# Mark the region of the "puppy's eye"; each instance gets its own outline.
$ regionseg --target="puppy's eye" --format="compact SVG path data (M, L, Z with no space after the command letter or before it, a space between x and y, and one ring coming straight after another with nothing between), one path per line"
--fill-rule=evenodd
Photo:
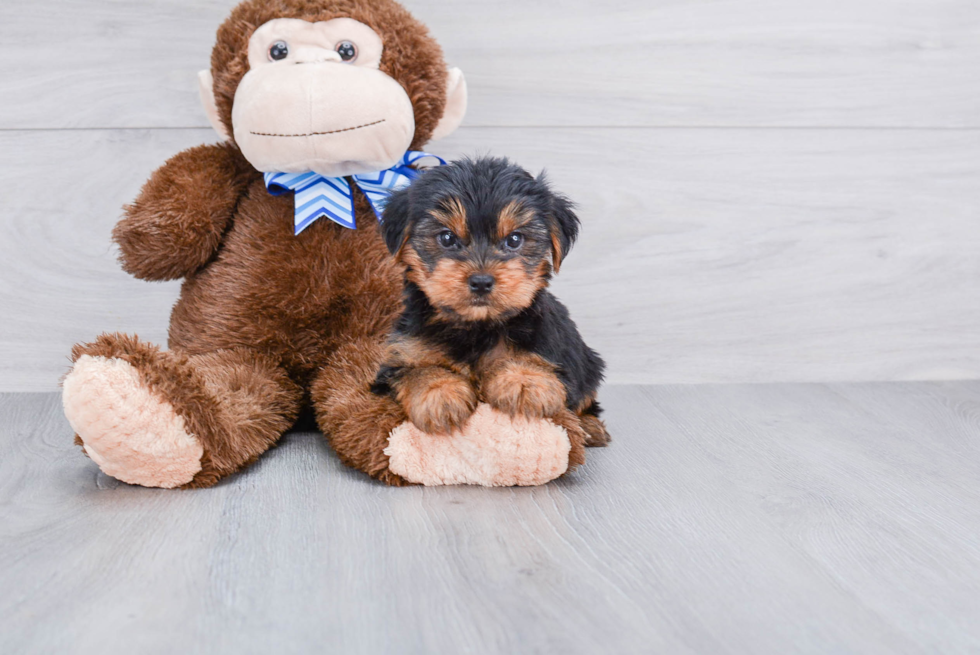
M335 48L341 58L345 62L351 62L357 57L357 48L351 41L341 41Z
M437 235L437 240L441 246L447 249L451 249L457 247L459 243L458 237L455 234L448 230L444 230Z
M287 43L284 41L277 41L269 48L269 58L274 61L279 61L285 59L288 55L289 51Z
M504 244L505 249L512 250L517 250L523 245L525 238L520 232L515 232L506 237Z

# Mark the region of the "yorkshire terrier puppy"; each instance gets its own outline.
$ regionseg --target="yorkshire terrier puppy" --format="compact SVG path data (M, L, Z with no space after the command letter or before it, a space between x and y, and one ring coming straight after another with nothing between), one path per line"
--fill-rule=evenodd
M584 343L565 307L546 289L553 271L557 272L578 234L579 221L567 199L551 191L543 176L537 178L503 158L467 159L427 171L409 187L391 194L383 214L382 233L389 249L405 267L404 312L397 322L384 361L372 389L375 393L392 395L419 429L434 434L447 434L463 426L481 400L510 415L537 418L553 416L566 407L579 416L590 446L605 445L609 440L595 395L603 376L604 363L598 354Z

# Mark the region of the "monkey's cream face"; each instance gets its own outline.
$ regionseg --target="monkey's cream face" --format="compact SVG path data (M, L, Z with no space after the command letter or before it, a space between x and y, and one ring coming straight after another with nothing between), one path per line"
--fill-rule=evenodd
M238 85L232 112L235 140L247 160L261 172L298 172L313 171L326 176L342 176L378 171L396 165L410 145L415 132L414 111L410 100L402 85L379 69L383 48L382 39L367 25L346 17L313 24L305 20L283 18L267 22L256 30L249 41L248 59L250 69Z

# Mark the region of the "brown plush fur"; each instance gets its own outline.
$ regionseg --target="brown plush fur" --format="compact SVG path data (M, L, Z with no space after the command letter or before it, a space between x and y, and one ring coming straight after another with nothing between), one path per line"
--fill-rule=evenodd
M277 440L295 418L304 394L288 390L317 386L318 375L333 382L318 385L325 393L313 394L314 403L327 404L326 394L335 394L340 402L349 391L351 408L335 402L329 406L339 413L367 407L347 426L314 404L320 424L345 462L393 484L399 482L388 471L383 449L389 432L406 418L397 406L386 407L366 390L380 361L379 350L399 309L401 270L388 254L378 233L377 223L362 196L357 199L358 230L346 230L326 220L315 222L297 239L292 230L292 197L271 197L258 175L238 203L232 223L223 238L219 254L202 268L188 274L171 317L169 351L133 363L154 390L171 402L205 446L206 466L191 484L203 487L247 465ZM155 352L154 348L128 338L123 347L110 347L102 341L76 348L76 355L130 356L130 351ZM235 363L256 369L254 384L248 386L221 370L226 363L215 359L215 353L235 353ZM371 357L365 368L333 370L341 356ZM250 425L263 436L258 446L237 425ZM269 400L274 385L292 399L288 404ZM193 260L170 257L169 267L193 266ZM126 269L136 270L138 265L128 259L130 248L121 250ZM121 242L128 234L123 221L117 230ZM143 208L151 205L144 193L136 204ZM344 431L350 437L336 442L335 437ZM354 376L337 380L338 372ZM167 261L163 250L156 261ZM255 402L266 411L257 413Z
M135 367L148 387L172 405L204 447L203 468L188 486L208 486L254 461L292 424L304 403L312 403L318 421L343 462L390 484L405 483L389 470L385 448L390 431L407 418L396 401L371 394L369 386L383 357L383 345L400 308L402 267L387 254L375 216L355 187L357 230L344 229L324 218L294 236L292 195L272 196L234 144L198 146L176 156L154 173L113 233L124 269L146 280L186 278L172 315L168 353L125 335L104 335L92 343L76 346L72 354L122 358ZM230 134L233 95L247 68L246 50L250 34L264 22L281 16L319 21L347 15L372 27L385 41L381 69L405 86L415 109L416 130L413 149L424 145L441 117L445 103L446 69L439 46L429 37L426 28L391 0L248 0L237 7L219 31L212 59L217 106ZM573 444L572 465L579 463L586 438L573 414L563 417Z
M392 399L372 394L364 380L372 380L384 352L383 339L365 339L340 347L332 358L330 363L314 381L311 388L311 394L319 425L327 435L340 458L346 465L356 468L388 484L398 486L407 484L402 478L388 470L388 456L384 454L390 432L408 419L400 405Z
M183 278L206 264L218 249L225 230L233 216L239 199L258 174L234 146L227 145L195 147L174 156L148 180L136 201L125 208L126 215L113 230L113 237L120 248L123 268L131 274L145 280L170 280Z
M225 350L192 357L181 351L161 352L159 348L142 343L132 336L105 333L93 343L72 348L73 362L84 354L125 360L136 369L147 388L167 400L184 419L189 432L201 441L205 452L201 470L186 487L206 487L255 460L272 445L297 417L303 393L270 356L246 350Z
M565 429L569 437L570 445L568 472L572 472L586 462L586 453L585 449L587 445L600 445L589 443L589 436L583 429L582 423L577 415L567 409L563 409L548 418L557 425Z

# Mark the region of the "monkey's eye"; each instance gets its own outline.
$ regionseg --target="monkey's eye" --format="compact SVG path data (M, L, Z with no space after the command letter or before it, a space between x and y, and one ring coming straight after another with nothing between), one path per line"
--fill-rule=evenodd
M283 60L288 56L289 52L287 43L284 41L277 41L269 48L269 56L271 60L276 61Z
M452 232L448 230L444 230L437 235L437 240L441 246L447 249L452 249L458 246L459 240L457 236Z
M357 48L351 41L341 41L335 48L343 61L348 62L353 61L357 55Z
M514 232L505 238L504 243L504 247L509 250L517 250L523 245L525 238L520 232Z

